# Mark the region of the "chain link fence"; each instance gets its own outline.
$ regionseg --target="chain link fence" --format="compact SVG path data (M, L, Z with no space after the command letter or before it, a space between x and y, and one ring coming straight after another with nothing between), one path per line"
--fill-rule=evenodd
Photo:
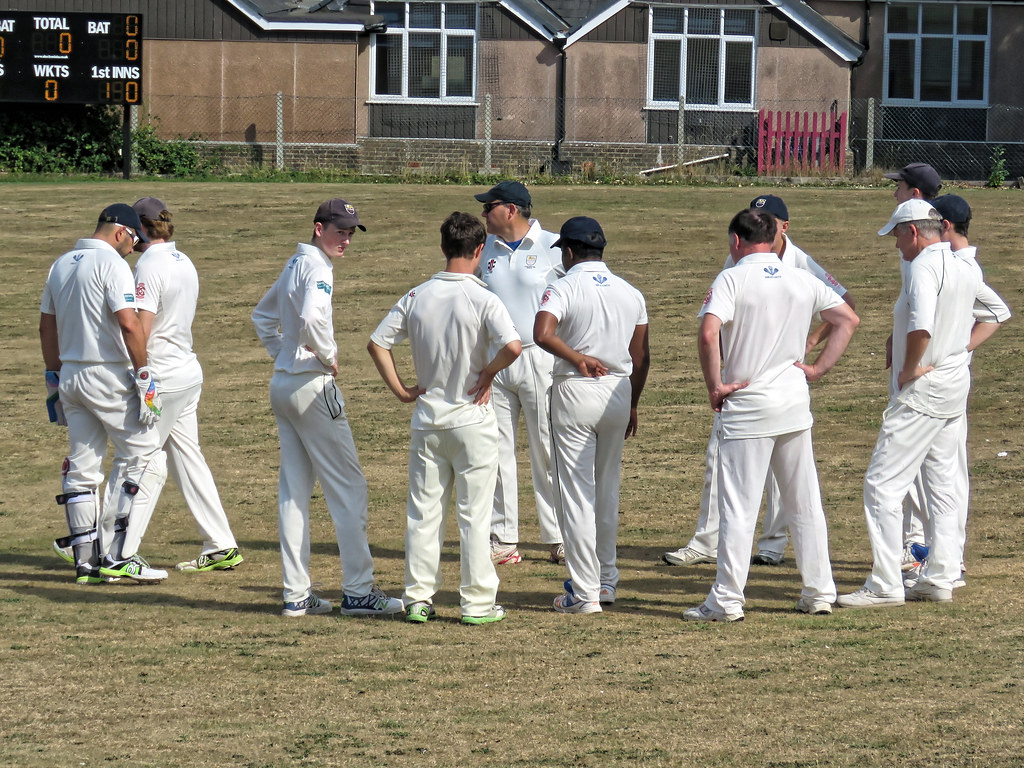
M139 121L151 125L159 138L184 140L229 170L330 168L372 173L560 173L633 174L667 166L707 167L717 173L756 173L760 126L757 111L690 108L687 104L651 107L642 95L595 99L523 98L484 93L474 105L422 105L328 97L297 97L272 93L241 97L205 97L154 94L140 110ZM846 174L852 176L902 167L910 162L930 162L948 180L988 180L1000 149L1008 178L1024 174L1024 108L999 105L982 108L891 107L873 99L856 99L849 104ZM785 113L818 115L822 125L840 119L839 99L758 104L763 109Z

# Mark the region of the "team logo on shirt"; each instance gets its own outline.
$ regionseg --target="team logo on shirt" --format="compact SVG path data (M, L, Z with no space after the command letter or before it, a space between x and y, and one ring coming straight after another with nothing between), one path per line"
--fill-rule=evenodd
M707 292L703 301L704 305L708 304L712 297L712 290L710 287Z
M72 260L76 263L77 263L82 259L83 259L85 254L80 253L72 255Z
M767 266L763 270L769 278L773 278L777 276L779 272L779 268L772 266Z
M146 291L145 284L144 282L139 282L136 287L135 295L137 299L144 299Z
M490 259L487 265L487 272L488 274L492 273L497 263L495 259Z
M415 297L416 293L415 289L413 290L412 290L408 293L408 297L411 298Z
M525 265L526 268L535 268L537 260L537 256L535 255L529 255L526 260Z
M839 285L838 281L834 277L827 273L826 272L825 277L827 282L834 287L838 287Z
M599 287L604 287L608 284L608 280L606 276L602 275L594 275L593 278L595 284Z
M542 305L547 303L551 295L550 289L546 289L542 296L541 305Z
M332 291L331 286L324 281L318 281L316 285L316 289L322 290L328 295L330 295Z

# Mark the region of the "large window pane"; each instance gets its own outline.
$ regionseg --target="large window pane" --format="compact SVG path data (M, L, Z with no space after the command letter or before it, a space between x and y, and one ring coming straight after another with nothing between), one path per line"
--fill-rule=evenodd
M429 34L419 33L409 35L409 96L415 98L440 98L440 34Z
M916 41L910 40L890 40L889 45L889 80L888 97L894 99L915 99L914 87L915 77L914 71L916 50Z
M375 3L373 13L376 15L383 16L389 27L404 27L405 23L405 4L396 2L386 2L382 3Z
M476 5L467 3L459 4L449 3L445 5L445 29L476 29Z
M682 34L684 31L684 10L680 8L653 8L652 29L654 33L673 34Z
M980 101L984 99L984 87L985 45L984 41L959 41L957 99L962 100L975 100Z
M402 75L402 37L395 35L389 35L377 34L376 39L376 70L375 93L379 95L401 95Z
M921 7L922 19L922 34L953 34L953 23L954 7L949 4L936 5L932 4L925 4Z
M716 8L690 8L688 14L688 34L711 34L716 35L720 33L721 11Z
M752 10L734 10L726 9L724 19L724 31L726 35L738 35L753 36L755 31L755 12Z
M449 37L447 45L446 83L446 96L472 96L473 68L473 40L469 37Z
M986 6L972 5L962 5L957 7L957 33L963 35L988 35L988 10Z
M437 3L410 3L409 24L410 28L416 28L439 29L441 25L441 4Z
M677 41L659 41L655 40L654 47L652 98L656 101L678 101L680 93L680 57L681 43Z
M719 41L715 39L706 39L699 38L687 40L686 99L688 104L718 104L719 53Z
M745 42L726 42L724 101L731 104L749 104L752 100L752 59L753 53L752 44Z
M924 38L921 42L921 86L920 97L922 101L950 101L952 97L952 68L953 54L951 38L940 38L936 39Z
M918 34L918 6L916 5L889 5L887 16L888 22L888 32L897 34L902 33Z

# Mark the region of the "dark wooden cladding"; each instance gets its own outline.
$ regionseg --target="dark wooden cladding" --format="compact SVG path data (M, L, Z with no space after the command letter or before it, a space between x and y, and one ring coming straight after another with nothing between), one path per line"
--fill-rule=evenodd
M620 11L593 30L583 38L588 42L615 42L646 43L648 32L648 5L630 5Z
M517 41L538 39L538 35L524 23L510 14L503 8L493 3L480 3L479 8L479 35L481 40Z
M143 16L143 39L160 40L319 42L331 43L355 42L357 34L349 32L322 32L265 31L225 0L35 0L31 4L21 0L0 0L0 11L29 10L40 13L98 12L107 13L137 13Z

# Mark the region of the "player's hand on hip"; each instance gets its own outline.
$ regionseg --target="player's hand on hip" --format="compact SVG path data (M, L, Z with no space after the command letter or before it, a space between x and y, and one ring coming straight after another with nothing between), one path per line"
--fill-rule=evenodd
M426 393L426 390L418 386L408 387L410 386L403 385L404 395L396 393L396 395L401 402L406 403L414 402L419 396Z
M140 400L139 420L145 427L156 423L159 419L162 411L161 397L158 386L149 368L144 366L135 371L134 381Z
M723 406L725 399L732 393L749 385L749 381L745 382L721 383L709 390L709 401L714 411L720 412Z
M476 383L468 391L468 395L475 395L474 400L474 404L479 405L486 405L490 402L491 396L491 386L494 376L483 370L479 375Z
M917 366L911 373L902 369L897 379L898 387L901 391L907 385L915 381L930 372L934 370L934 366L926 366L928 367Z
M583 376L594 378L606 375L608 371L607 367L598 359L591 356L582 355L577 364L577 368Z
M59 398L59 372L49 370L45 372L45 379L47 391L46 405L48 413L49 421L60 426L68 426L64 412L63 406Z
M804 372L807 382L815 382L821 379L824 374L818 372L814 365L809 365L797 360L794 365Z

